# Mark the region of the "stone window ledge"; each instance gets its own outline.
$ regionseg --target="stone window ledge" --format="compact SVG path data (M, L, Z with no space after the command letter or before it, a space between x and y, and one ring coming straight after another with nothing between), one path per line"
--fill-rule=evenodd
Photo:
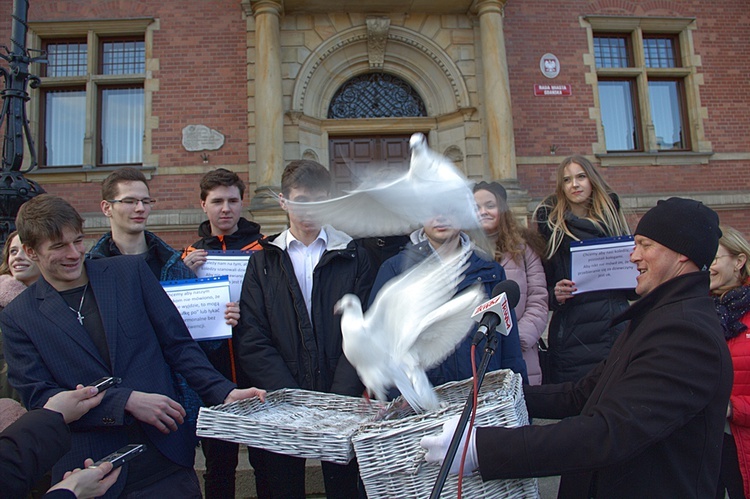
M602 167L633 166L685 165L708 164L713 152L702 152L681 151L677 152L639 153L618 153L596 154L596 158L599 160Z

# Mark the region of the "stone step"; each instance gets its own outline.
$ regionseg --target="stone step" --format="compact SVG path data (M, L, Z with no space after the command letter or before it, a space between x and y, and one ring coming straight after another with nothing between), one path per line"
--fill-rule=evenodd
M257 497L253 470L249 463L247 453L247 447L240 446L236 476L236 499L248 499ZM306 494L308 498L317 497L325 497L325 493L321 466L319 460L312 460L308 459L306 462ZM203 475L205 471L205 460L201 449L196 449L195 470L200 482L202 493L204 484Z

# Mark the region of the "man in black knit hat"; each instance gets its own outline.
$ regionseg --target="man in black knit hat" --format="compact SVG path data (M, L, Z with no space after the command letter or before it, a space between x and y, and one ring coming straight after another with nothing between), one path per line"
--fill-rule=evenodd
M577 383L523 387L529 416L562 420L555 425L514 428L478 428L471 433L465 469L478 469L484 480L508 478L561 475L559 497L583 498L684 497L714 497L718 477L726 410L732 383L731 360L709 292L709 267L716 253L720 234L718 214L698 201L670 197L645 213L635 232L635 247L630 258L639 271L636 291L642 298L612 322L629 322L626 331L619 337L607 358ZM446 427L442 434L423 438L428 462L441 462L453 432Z

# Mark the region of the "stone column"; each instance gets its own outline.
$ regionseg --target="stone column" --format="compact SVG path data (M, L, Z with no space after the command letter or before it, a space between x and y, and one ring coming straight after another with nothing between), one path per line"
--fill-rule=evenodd
M503 10L506 0L478 0L476 8L479 19L482 57L484 95L483 104L485 111L489 171L494 180L517 180L517 174L511 99L503 27Z
M280 33L279 22L283 9L282 0L251 0L252 11L255 18L255 34L256 38L255 57L255 110L256 166L258 187L279 186L283 169L283 116Z

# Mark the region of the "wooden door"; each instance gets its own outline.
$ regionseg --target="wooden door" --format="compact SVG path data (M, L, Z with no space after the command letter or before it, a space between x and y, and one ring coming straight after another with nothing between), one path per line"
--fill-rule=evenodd
M409 149L409 140L411 135L382 135L365 137L357 136L339 136L329 139L329 157L331 162L330 167L334 185L332 195L340 195L343 191L355 188L365 181L374 179L383 180L403 174L408 169L410 156Z

